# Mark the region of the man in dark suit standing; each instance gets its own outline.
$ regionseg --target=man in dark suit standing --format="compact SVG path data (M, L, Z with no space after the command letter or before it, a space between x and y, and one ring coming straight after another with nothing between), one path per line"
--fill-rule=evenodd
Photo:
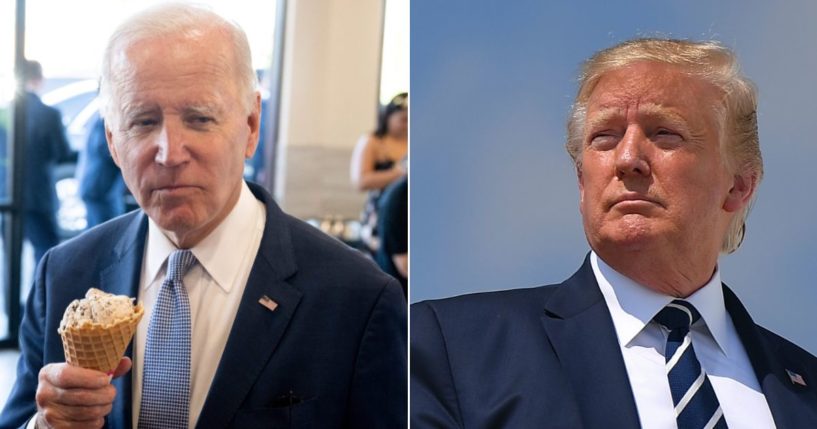
M47 250L59 243L58 226L56 216L59 204L56 192L56 181L54 175L54 169L58 163L69 159L71 155L60 113L57 109L43 103L37 93L41 88L43 80L42 66L36 61L27 60L24 64L25 93L26 101L26 140L22 202L23 208L23 236L32 243L34 250L35 261L39 261Z
M93 125L88 136L86 144L80 155L78 170L79 194L86 208L87 228L91 228L124 213L125 209L125 185L120 170L114 162L108 149L107 145L104 121L100 116Z
M411 426L419 428L721 428L725 427L778 428L817 427L817 359L799 347L755 324L732 291L720 282L719 253L732 253L742 242L748 210L763 174L756 119L756 89L740 72L734 53L716 43L641 38L598 52L584 64L578 94L569 119L567 149L575 163L584 228L591 251L579 271L560 285L471 295L413 305L411 328Z
M258 140L260 100L246 36L238 27L206 9L182 4L164 4L135 15L120 26L110 39L103 63L101 90L109 149L141 209L106 223L48 252L41 261L20 331L21 352L17 380L0 419L0 426L149 428L232 427L400 428L406 425L406 305L399 285L362 256L316 229L281 212L265 189L242 181L243 161L252 156ZM67 305L91 287L139 298L146 309L129 351L112 375L70 366L64 360L57 327Z

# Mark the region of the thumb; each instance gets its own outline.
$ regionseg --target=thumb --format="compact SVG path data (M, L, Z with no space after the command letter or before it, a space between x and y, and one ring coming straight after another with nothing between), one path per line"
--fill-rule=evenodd
M132 366L132 360L128 357L123 357L120 361L117 367L114 371L112 375L113 379L119 377L125 374L130 370Z

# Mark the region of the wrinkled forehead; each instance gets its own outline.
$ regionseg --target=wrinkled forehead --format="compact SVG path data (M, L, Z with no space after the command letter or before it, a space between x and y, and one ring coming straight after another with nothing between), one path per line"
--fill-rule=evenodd
M671 64L646 61L642 61L604 71L585 89L587 101L602 105L620 102L626 103L638 100L683 100L698 99L702 97L717 97L721 95L719 89L708 81L687 68Z
M132 42L116 50L111 63L111 87L113 110L122 113L137 106L164 104L176 104L180 107L190 105L227 105L239 96L239 81L233 66L235 62L228 44L221 40L205 35L181 35L147 38Z
M235 86L237 79L235 67L236 60L226 36L217 31L209 30L176 31L166 35L147 37L120 43L115 48L111 57L110 70L112 90L116 91L122 89L123 85L148 84L155 82L169 82L207 78L223 79L225 85Z
M641 62L609 70L600 75L587 96L586 109L587 116L609 115L613 112L634 111L649 115L665 115L682 117L688 120L697 120L710 123L717 118L716 114L722 103L723 91L707 80L679 66L653 62Z

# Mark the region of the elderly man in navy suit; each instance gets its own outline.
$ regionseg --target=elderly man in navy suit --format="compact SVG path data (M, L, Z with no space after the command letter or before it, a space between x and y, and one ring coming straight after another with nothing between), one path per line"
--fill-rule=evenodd
M817 358L754 323L733 292L721 282L718 255L735 251L742 241L747 213L763 173L756 121L756 89L741 73L733 53L717 43L641 38L598 52L585 63L569 123L567 149L575 163L584 228L591 250L580 270L563 284L425 302L413 305L411 328L411 426L418 428L791 428L817 427Z
M21 351L17 380L0 420L0 426L149 428L234 427L398 428L406 425L406 305L399 285L362 256L312 227L282 213L265 190L242 181L243 161L253 155L258 139L260 100L246 36L238 27L206 9L184 5L160 5L130 18L115 31L106 49L101 84L109 149L141 209L99 226L47 253L39 265L33 290L28 299L20 335ZM66 365L57 328L65 307L91 287L139 298L146 310L127 356L111 375Z

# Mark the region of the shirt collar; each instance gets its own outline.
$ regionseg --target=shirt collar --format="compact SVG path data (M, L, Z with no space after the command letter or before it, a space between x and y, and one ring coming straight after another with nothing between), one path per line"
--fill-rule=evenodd
M591 252L591 264L593 271L611 314L616 332L622 345L628 345L652 320L657 313L675 298L658 292L639 284L618 272L604 262L595 252ZM685 299L701 313L703 323L725 355L729 355L727 336L727 314L725 308L719 270L717 267L707 284ZM693 329L701 323L697 322Z
M249 236L251 230L256 227L258 219L263 216L262 209L245 182L242 183L239 200L224 220L206 237L191 249L198 262L214 280L221 289L229 293L234 284L238 271L234 268L241 264L244 253L235 249L235 237ZM147 244L147 275L150 280L146 285L147 289L161 273L170 254L177 248L167 235L150 217Z

